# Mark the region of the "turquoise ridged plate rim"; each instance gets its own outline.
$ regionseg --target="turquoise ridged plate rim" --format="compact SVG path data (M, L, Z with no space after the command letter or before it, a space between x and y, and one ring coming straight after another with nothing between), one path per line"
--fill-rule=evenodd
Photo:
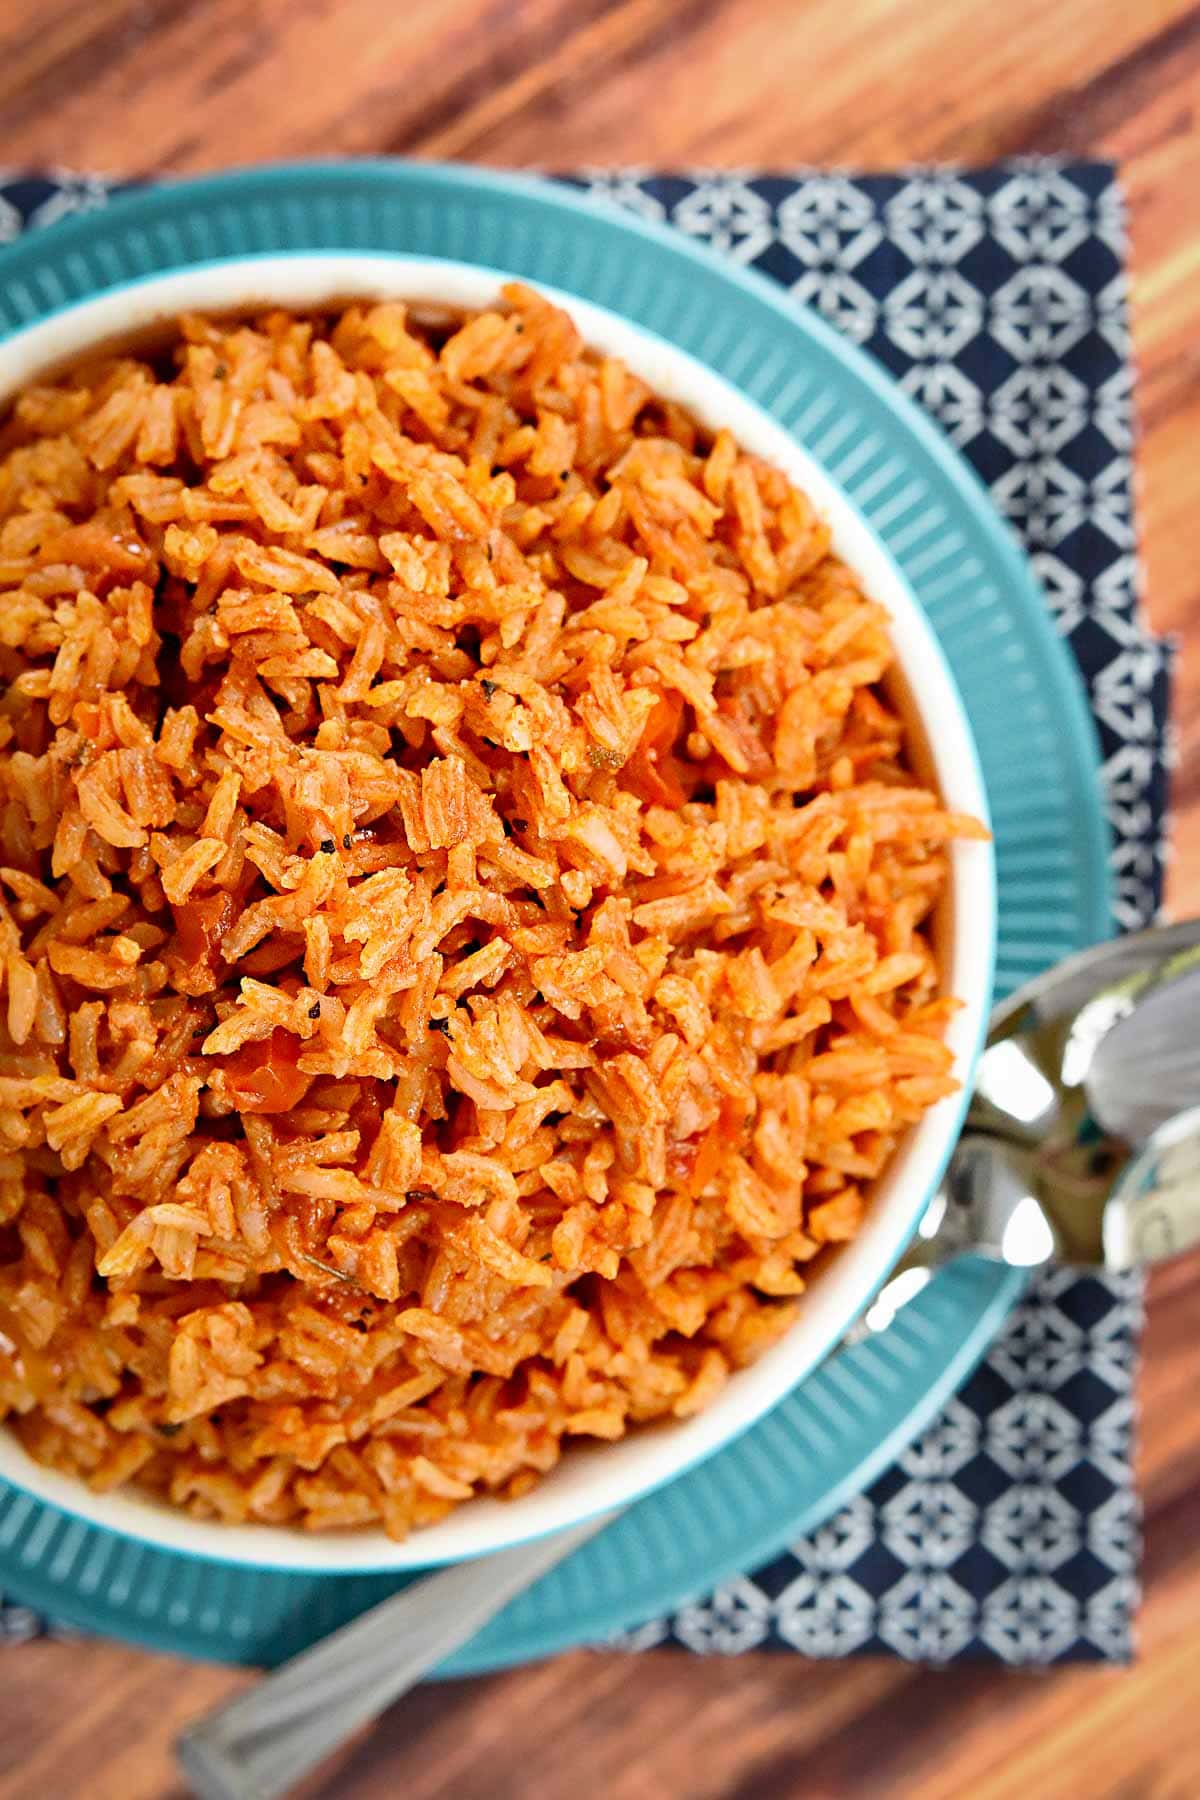
M1059 958L1112 932L1107 834L1097 797L1098 744L1077 671L1054 633L1028 564L974 474L878 366L762 277L728 264L677 234L549 182L449 165L345 163L251 170L132 192L0 251L0 335L120 284L205 261L304 250L396 251L502 268L605 306L688 351L726 377L793 433L853 499L897 560L931 620L967 705L991 802L1000 897L997 990L1002 995ZM692 1598L774 1554L883 1471L970 1373L1022 1289L1021 1275L974 1260L945 1269L885 1335L834 1356L760 1422L708 1461L648 1497L507 1609L441 1672L474 1674L602 1639ZM227 1565L119 1537L0 1483L0 1588L66 1622L164 1650L227 1661L274 1664L411 1580L411 1575L314 1575Z

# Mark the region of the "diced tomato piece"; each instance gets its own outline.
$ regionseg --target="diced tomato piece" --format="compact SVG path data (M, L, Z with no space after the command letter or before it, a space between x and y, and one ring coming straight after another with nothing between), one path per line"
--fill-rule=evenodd
M672 1145L667 1155L670 1178L693 1196L698 1196L720 1172L727 1157L742 1143L751 1113L750 1103L727 1095L721 1102L719 1115L699 1138Z
M166 954L173 984L179 992L196 996L211 992L218 985L217 966L221 942L234 923L237 908L234 897L223 891L172 906L176 934Z
M680 695L673 693L660 695L647 720L637 747L625 767L625 784L643 803L678 808L686 802L687 794L681 779L684 770L672 752L682 724L683 702Z
M645 804L677 809L685 803L687 795L678 778L678 765L673 757L668 755L660 759L644 755L639 749L630 759L625 770L625 786Z
M175 947L180 957L189 962L210 958L232 926L236 914L233 895L222 891L180 904L172 907L176 924Z
M223 1070L229 1096L237 1110L244 1113L280 1113L290 1110L304 1098L313 1078L299 1070L297 1062L302 1047L298 1039L284 1029L275 1029L269 1038L245 1045L223 1062Z
M683 714L683 699L676 691L658 695L654 708L648 716L639 743L640 749L662 752L672 749L678 736Z
M699 1142L687 1185L692 1195L699 1195L720 1170L723 1162L731 1147L731 1140L723 1121L719 1118L705 1133Z

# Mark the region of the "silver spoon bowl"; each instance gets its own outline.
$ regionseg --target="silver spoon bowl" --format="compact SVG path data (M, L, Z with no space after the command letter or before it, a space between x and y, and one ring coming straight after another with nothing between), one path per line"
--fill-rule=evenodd
M848 1337L853 1343L886 1327L944 1263L963 1254L983 1255L1025 1269L1056 1261L1121 1270L1145 1265L1200 1244L1200 920L1137 934L1082 952L1022 988L995 1010L962 1137L912 1247Z

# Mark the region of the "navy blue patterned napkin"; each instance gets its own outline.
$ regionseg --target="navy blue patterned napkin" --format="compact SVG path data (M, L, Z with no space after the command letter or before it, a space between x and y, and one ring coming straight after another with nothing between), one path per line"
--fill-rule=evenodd
M1124 215L1119 185L1106 163L1028 161L976 171L920 170L870 178L823 172L658 174L641 170L579 174L574 184L676 228L776 280L878 358L973 463L1034 560L1053 618L1082 670L1102 743L1100 783L1112 827L1119 925L1130 930L1152 921L1161 901L1168 750L1169 651L1142 624L1132 486L1132 369L1127 325ZM707 1655L780 1648L815 1657L881 1652L932 1664L975 1656L1028 1665L1129 1658L1138 1596L1139 1535L1131 1440L1142 1292L1137 1278L1083 1278L1061 1269L1038 1279L983 1365L933 1425L870 1490L770 1564L616 1641L629 1650L669 1644ZM0 241L104 202L110 189L98 179L59 175L0 181ZM0 1637L29 1637L44 1627L34 1614L0 1603Z

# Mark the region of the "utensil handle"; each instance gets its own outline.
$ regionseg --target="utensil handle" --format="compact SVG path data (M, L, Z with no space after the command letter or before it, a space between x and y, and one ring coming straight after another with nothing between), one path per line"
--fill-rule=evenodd
M275 1800L322 1762L359 1727L375 1717L480 1630L501 1609L605 1525L610 1515L539 1540L428 1574L287 1663L246 1694L218 1708L183 1733L175 1745L178 1760L198 1800Z

